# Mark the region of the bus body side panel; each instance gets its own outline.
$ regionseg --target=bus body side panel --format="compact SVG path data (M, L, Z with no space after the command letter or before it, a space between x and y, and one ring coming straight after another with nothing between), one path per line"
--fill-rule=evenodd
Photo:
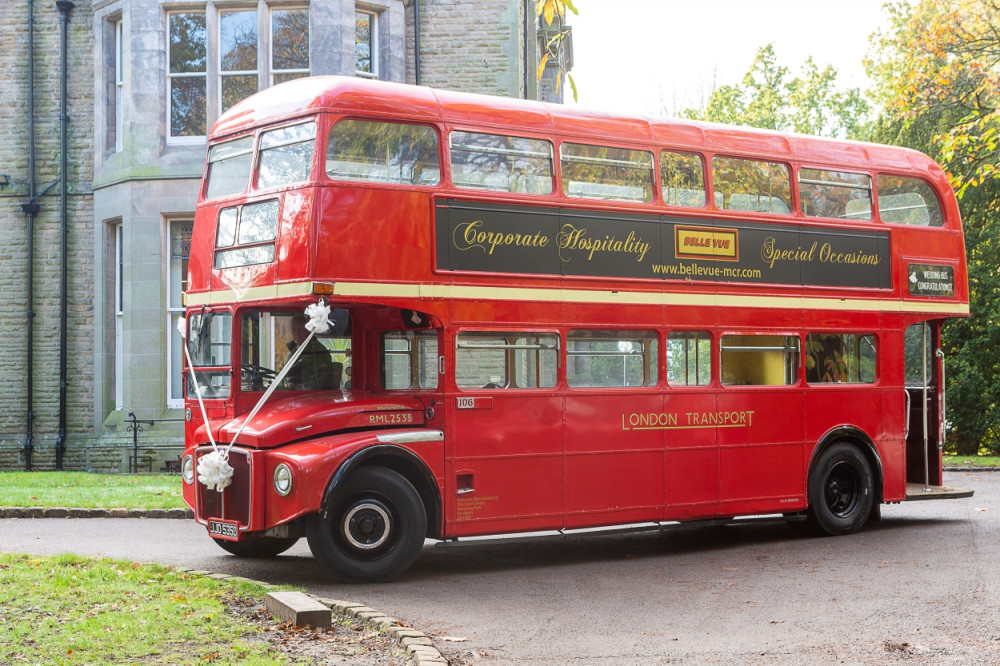
M566 528L572 528L621 523L656 521L663 519L664 491L664 430L659 425L664 414L662 393L621 389L614 391L591 389L578 389L566 396L565 491Z
M664 412L665 418L666 453L665 457L667 520L679 520L709 518L717 515L719 498L717 428L713 426L700 426L701 415L717 413L717 391L708 387L698 389L680 386L666 395Z
M563 528L563 461L562 440L563 398L546 391L518 390L468 391L447 400L449 431L447 450L445 513L449 536L464 536L495 533Z
M733 515L774 512L802 508L805 501L803 418L802 390L796 387L728 386L719 392L717 409L714 414L703 414L699 418L716 422L719 446L719 472L720 514Z

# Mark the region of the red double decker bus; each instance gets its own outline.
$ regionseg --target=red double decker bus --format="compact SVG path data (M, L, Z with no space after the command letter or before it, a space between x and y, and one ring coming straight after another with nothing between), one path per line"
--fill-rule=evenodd
M274 86L231 108L213 127L194 228L187 286L187 446L182 466L185 500L221 547L239 556L275 556L304 536L318 560L341 580L372 581L393 578L411 565L427 538L448 540L477 535L778 515L806 531L848 535L879 515L881 503L969 494L942 487L942 451L946 424L941 322L968 313L967 275L959 211L945 175L927 156L906 149L672 120L611 116L559 106L348 78L316 77ZM217 484L208 462L225 459L229 476Z

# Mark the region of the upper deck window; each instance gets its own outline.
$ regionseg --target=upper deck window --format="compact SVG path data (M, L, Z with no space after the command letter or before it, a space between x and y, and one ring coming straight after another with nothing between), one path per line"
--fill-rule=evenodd
M252 166L252 137L248 136L242 138L214 145L209 149L207 176L208 183L205 196L209 199L240 193L246 189Z
M511 136L454 131L449 136L451 158L452 180L459 187L534 194L548 194L552 192L552 146L548 141Z
M866 174L803 168L799 173L799 188L802 211L805 216L861 220L872 220L872 198L871 177Z
M561 162L563 190L567 196L594 199L651 202L653 198L653 160L650 152L602 146L566 143L561 146Z
M217 251L215 257L215 268L227 268L273 262L276 248L273 241L277 238L278 211L279 205L277 199L262 202L224 208L220 210L216 240Z
M260 137L260 163L257 186L261 189L297 183L308 180L310 174L314 149L316 129L315 122L309 122L265 132Z
M698 154L664 151L660 153L661 169L661 175L664 203L671 206L694 207L704 207L706 203L704 168L701 158Z
M712 163L716 205L723 210L733 210L787 214L791 211L791 188L788 168L785 164L726 157L714 157Z
M405 124L356 120L342 120L331 129L327 149L326 172L329 177L336 180L347 180L431 186L440 182L440 165L438 155L437 133L431 127Z
M943 217L939 201L934 191L928 183L919 179L881 174L877 178L878 203L880 219L885 222L922 226L930 226L939 227L943 225Z

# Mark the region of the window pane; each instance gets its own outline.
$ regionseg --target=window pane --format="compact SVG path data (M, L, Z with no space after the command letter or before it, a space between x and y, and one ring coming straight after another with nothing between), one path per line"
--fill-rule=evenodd
M309 54L309 18L308 9L272 9L272 70L309 69L310 65ZM275 82L279 82L276 73Z
M871 334L808 334L806 340L806 381L812 383L874 383L876 375L876 357L875 336Z
M332 127L329 137L326 162L326 173L332 178L339 180L357 180L420 185L435 185L441 180L436 132L431 127L391 123L345 120Z
M275 249L273 244L268 244L228 250L220 251L216 253L215 268L228 268L268 263L273 262Z
M258 189L302 182L308 179L311 169L314 149L315 123L310 122L271 131L263 134L260 141L260 168L258 176Z
M550 388L555 386L558 366L558 337L553 334L532 335L476 332L478 333L460 333L456 341L456 383L461 388L505 389L510 388Z
M667 338L667 380L670 385L701 386L708 385L711 381L711 346L710 337L707 332L671 332Z
M222 312L213 313L209 312L204 314L194 313L188 317L188 327L187 344L192 363L196 367L215 367L228 366L230 362L231 338L231 314Z
M721 339L722 375L722 383L728 385L791 385L797 383L799 362L799 338L794 336L754 335L726 335Z
M222 111L226 111L234 105L250 96L258 91L258 81L256 73L251 75L229 75L221 77L222 95Z
M656 384L657 357L657 336L651 332L573 331L567 335L567 382L572 387L621 387L650 386Z
M373 59L373 31L375 20L374 15L363 12L355 12L355 50L356 72L375 74Z
M245 137L237 140L215 145L209 150L206 198L214 198L242 192L246 189L252 165L252 137Z
M922 387L925 383L925 372L927 385L932 385L934 381L934 368L932 328L928 324L920 323L911 326L906 329L904 337L904 349L905 383L907 387Z
M675 206L694 207L705 207L706 200L704 176L704 166L700 156L695 154L669 152L665 151L660 154L661 164L661 174L664 203Z
M943 216L937 196L929 184L918 179L886 175L878 175L877 182L879 215L884 222L938 227L943 225Z
M713 161L713 181L716 197L716 203L721 209L788 214L791 210L791 190L789 173L786 165L782 164L733 158L715 157Z
M383 334L383 387L388 390L400 390L422 388L436 388L438 373L437 334L432 331L415 332L411 331L400 331ZM413 382L416 373L417 383Z
M170 79L171 95L171 136L206 136L206 78L202 77L175 77Z
M801 169L799 173L799 184L802 213L808 216L863 220L870 220L872 216L871 178L866 174L810 169Z
M454 131L450 136L452 178L457 186L482 189L539 194L549 194L552 190L552 146L548 141L500 135L484 134Z
M169 73L204 73L206 69L206 55L207 49L205 12L178 12L169 14Z
M245 244L272 240L276 238L278 215L278 200L272 200L257 204L248 204L243 206L239 222L238 243Z
M246 71L257 71L257 13L255 9L235 12L226 12L220 13L219 22L221 62L220 69L225 72Z
M186 290L188 267L188 258L190 254L191 240L193 229L193 220L171 221L170 228L170 251L169 308L183 308L182 295Z
M216 247L231 247L235 242L236 229L238 217L238 207L230 207L220 210L218 228L217 232Z
M561 148L561 164L564 195L585 198L650 202L653 196L653 165L652 154L644 151L579 144L563 144Z

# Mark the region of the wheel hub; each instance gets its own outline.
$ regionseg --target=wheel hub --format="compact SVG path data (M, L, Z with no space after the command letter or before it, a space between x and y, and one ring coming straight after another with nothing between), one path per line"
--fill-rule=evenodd
M390 537L392 526L389 512L383 504L373 500L367 500L354 506L345 514L343 524L343 532L347 541L351 546L363 550L373 550L383 545Z

